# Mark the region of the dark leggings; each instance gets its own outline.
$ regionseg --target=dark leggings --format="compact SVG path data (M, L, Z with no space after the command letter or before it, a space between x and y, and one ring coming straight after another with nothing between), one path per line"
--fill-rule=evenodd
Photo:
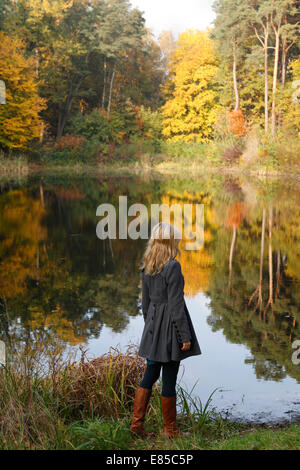
M180 362L171 361L173 362L163 363L157 362L154 364L147 364L147 366L143 379L140 384L140 387L147 389L151 389L154 384L158 379L160 375L161 367L162 369L162 396L169 398L169 397L173 397L176 393L176 383Z

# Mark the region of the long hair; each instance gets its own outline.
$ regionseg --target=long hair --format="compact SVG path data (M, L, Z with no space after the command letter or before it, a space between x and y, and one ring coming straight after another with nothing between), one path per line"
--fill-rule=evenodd
M175 257L180 255L179 244L181 237L181 233L177 228L170 224L165 222L160 222L153 228L150 239L147 245L144 255L141 269L145 269L145 274L155 275L162 271L163 267L170 259L174 259Z

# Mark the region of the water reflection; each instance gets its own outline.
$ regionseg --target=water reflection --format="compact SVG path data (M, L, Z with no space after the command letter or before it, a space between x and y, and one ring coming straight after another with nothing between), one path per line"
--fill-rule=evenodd
M0 338L16 347L22 342L32 342L42 337L49 340L54 337L63 344L74 346L81 344L100 344L104 330L126 335L134 318L140 318L139 303L140 292L138 266L145 244L143 240L99 240L96 236L96 209L99 204L108 202L118 206L119 195L128 195L128 204L143 203L148 207L153 203L177 204L200 203L205 205L205 245L200 251L182 251L181 262L186 281L186 295L191 301L201 295L205 297L209 306L206 319L210 332L216 335L218 331L227 342L244 346L247 350L244 362L244 368L252 368L258 381L282 382L287 376L300 382L300 368L291 362L293 340L299 339L300 271L299 199L300 186L284 181L254 181L217 176L206 178L165 177L147 174L147 176L91 176L83 178L63 175L46 175L31 177L25 183L11 182L2 183L0 193ZM202 308L198 308L197 315L204 315ZM226 358L227 350L225 345L222 353ZM194 219L190 223L193 230Z

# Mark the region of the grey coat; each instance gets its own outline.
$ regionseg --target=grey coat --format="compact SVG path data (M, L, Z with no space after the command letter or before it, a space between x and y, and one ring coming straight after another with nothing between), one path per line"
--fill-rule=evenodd
M200 355L201 351L196 336L189 313L184 300L184 280L179 262L172 258L164 267L161 273L151 276L142 271L142 310L145 322L143 333L139 349L139 355L153 361L161 362L180 361L190 356ZM191 341L191 349L188 351L181 351L182 343Z

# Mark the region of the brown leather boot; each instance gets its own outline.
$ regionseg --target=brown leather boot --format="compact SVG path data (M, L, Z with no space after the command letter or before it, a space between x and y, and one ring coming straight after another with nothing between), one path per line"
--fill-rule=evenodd
M165 436L171 438L183 436L183 434L178 430L176 422L176 395L169 398L161 396L161 404L163 416L164 424L164 432Z
M133 416L130 429L132 433L138 435L145 437L151 435L145 431L144 426L144 422L145 416L147 409L148 404L151 396L152 390L142 388L138 386L135 396L133 412Z

